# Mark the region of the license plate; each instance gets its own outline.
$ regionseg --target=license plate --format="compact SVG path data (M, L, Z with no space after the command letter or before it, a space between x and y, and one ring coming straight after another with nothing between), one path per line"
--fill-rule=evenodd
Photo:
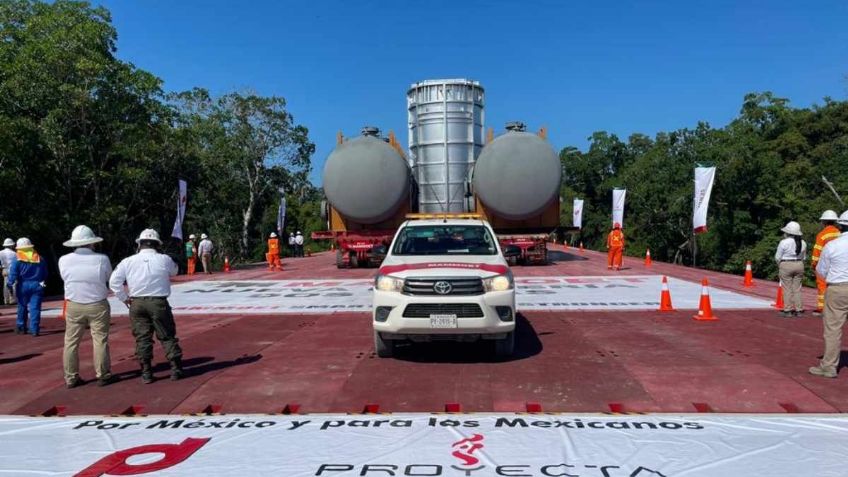
M431 314L430 317L431 328L458 328L457 315L453 314L452 315L442 314Z

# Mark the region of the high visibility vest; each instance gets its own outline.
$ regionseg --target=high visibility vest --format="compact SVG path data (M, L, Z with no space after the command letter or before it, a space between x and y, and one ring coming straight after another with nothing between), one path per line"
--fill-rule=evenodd
M272 238L267 240L268 249L269 253L279 253L279 240L276 238Z
M817 234L815 244L812 253L811 265L815 269L820 257L821 252L825 245L832 240L840 237L840 233L839 229L832 225L828 225L821 231Z
M23 250L17 251L17 260L22 262L29 263L40 263L40 257L36 251L29 249L31 250Z
M612 230L608 236L607 243L608 248L619 248L624 247L624 233L620 230Z

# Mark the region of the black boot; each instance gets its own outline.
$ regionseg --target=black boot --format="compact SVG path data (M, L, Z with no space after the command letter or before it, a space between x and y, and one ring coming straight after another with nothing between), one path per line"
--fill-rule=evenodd
M170 380L175 381L180 379L185 375L182 367L181 358L176 358L171 361L171 375Z
M142 370L141 375L142 380L144 384L149 384L154 381L151 363L148 359L147 361L142 361L141 366Z

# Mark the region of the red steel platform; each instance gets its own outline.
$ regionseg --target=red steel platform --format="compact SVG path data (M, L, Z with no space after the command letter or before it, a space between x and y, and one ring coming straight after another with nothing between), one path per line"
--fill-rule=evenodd
M289 404L298 404L300 412L362 412L366 404L378 404L380 412L444 412L446 403L458 403L463 411L525 411L529 402L548 412L661 412L828 413L848 411L848 372L829 380L808 375L807 368L815 364L823 349L821 321L808 312L799 319L779 318L775 310L718 310L719 322L696 322L690 310L662 313L651 311L526 311L519 315L516 356L503 362L492 358L488 346L445 343L409 347L393 360L374 357L369 316L364 313L304 314L214 314L177 316L178 334L183 346L188 377L175 383L167 379L167 366L160 346L155 347L158 382L142 385L134 355L134 344L126 316L114 316L110 340L113 372L122 380L102 389L93 382L72 390L66 389L62 378L63 321L44 317L41 338L14 335L14 307L2 307L0 314L0 414L38 415L55 406L67 414L120 414L132 406L146 414L215 412L236 413L279 413ZM268 272L262 267L194 277L190 280L253 280L370 278L375 269L337 270L331 252L300 259L286 259L283 272ZM649 270L639 260L627 259L620 275L664 274L697 283L706 276L713 287L773 300L777 285L756 279L754 288L742 288L742 275L734 276L655 262ZM608 276L605 254L555 246L549 251L555 263L545 266L513 268L515 276ZM81 344L81 376L93 379L90 339ZM814 290L806 289L803 296L809 309L814 302ZM646 300L658 300L658 290Z

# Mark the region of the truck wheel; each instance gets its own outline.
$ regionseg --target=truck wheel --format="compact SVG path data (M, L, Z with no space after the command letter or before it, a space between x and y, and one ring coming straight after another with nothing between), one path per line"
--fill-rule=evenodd
M392 357L394 350L394 342L391 340L384 340L377 331L374 331L374 344L376 353L378 357L383 358L388 358Z
M505 338L501 339L495 341L495 352L496 356L501 357L509 357L513 355L515 346L515 333L510 331Z
M336 262L337 268L341 269L344 268L343 257L341 249L337 249L336 252Z

